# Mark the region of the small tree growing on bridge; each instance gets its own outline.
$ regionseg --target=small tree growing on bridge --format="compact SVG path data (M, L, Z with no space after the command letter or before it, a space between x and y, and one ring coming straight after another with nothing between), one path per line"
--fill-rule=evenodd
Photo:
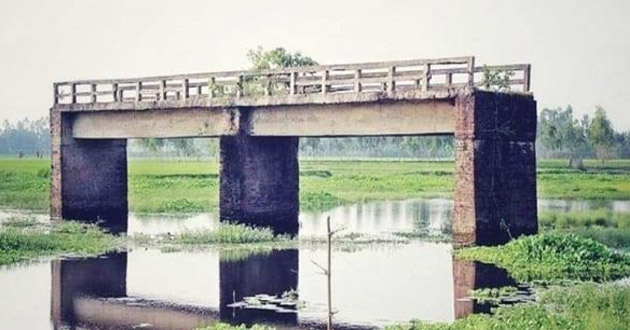
M252 65L252 69L260 70L289 68L290 67L298 67L318 65L318 63L310 57L304 55L299 51L292 53L280 46L270 50L266 50L260 46L255 49L248 50L247 56ZM256 77L247 77L243 83L243 89L247 95L262 95L267 87L273 93L287 93L289 89L289 83L285 81L280 82L271 80L265 77L256 76ZM310 87L316 89L322 87L317 85Z
M482 85L484 89L496 91L510 91L510 79L515 73L510 70L493 70L489 69L486 65L484 65Z

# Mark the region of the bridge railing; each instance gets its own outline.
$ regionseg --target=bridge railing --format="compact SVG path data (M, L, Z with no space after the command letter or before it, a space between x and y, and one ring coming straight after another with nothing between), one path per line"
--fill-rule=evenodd
M529 92L530 80L530 65L511 65L474 67L474 57L454 57L456 58L424 59L399 61L301 67L271 70L261 70L214 72L128 79L88 80L61 82L53 84L55 104L80 104L126 102L142 102L195 99L204 98L235 98L286 95L381 92L394 92L414 90L428 93L447 90L454 90L468 86L489 87L483 76L489 72L504 72L501 89L519 88L523 92Z

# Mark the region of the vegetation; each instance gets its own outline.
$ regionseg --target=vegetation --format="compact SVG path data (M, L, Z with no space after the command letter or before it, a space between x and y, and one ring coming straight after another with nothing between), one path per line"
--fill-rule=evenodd
M613 157L626 158L630 156L630 132L616 132L602 107L596 107L594 115L592 119L587 115L580 119L574 119L573 108L569 105L564 111L560 108L552 109L544 108L539 117L538 128L538 155L547 158L569 158L569 166L580 169L582 168L582 159L588 157L597 157L602 162Z
M326 209L342 204L359 201L427 197L446 197L452 195L454 166L453 162L389 161L325 161L303 160L300 165L301 175L300 182L301 206L304 211ZM218 166L216 162L191 160L175 162L144 160L130 160L129 165L129 194L131 211L143 213L176 213L210 211L218 205ZM603 168L598 167L599 162L588 160L583 163L587 171L567 169L561 161L539 162L538 186L540 198L630 199L630 160L609 160ZM23 159L9 158L0 158L0 206L34 210L46 210L49 204L50 166L48 160L28 158Z
M101 230L97 226L67 221L55 223L44 227L30 221L14 221L0 228L0 265L9 264L45 256L74 255L93 255L100 254L117 249L121 245L118 238Z
M5 120L0 127L0 154L16 155L22 157L28 155L42 157L44 153L48 155L50 148L50 138L48 118L43 117L35 120L24 119L13 123Z
M216 229L209 231L186 232L174 237L175 241L181 244L193 244L197 245L214 244L236 244L259 243L282 241L286 241L291 238L281 235L275 235L271 229L267 228L256 228L242 224L221 223Z
M610 249L604 245L593 240L575 235L555 232L548 232L539 235L524 237L512 241L502 246L492 247L476 247L464 249L457 252L459 258L474 260L495 264L507 270L513 278L520 282L541 281L548 281L552 282L568 280L611 280L630 275L630 256Z
M543 329L548 330L587 330L596 329L601 330L614 329L619 330L626 329L630 321L630 287L611 284L600 285L592 284L583 284L572 287L559 287L544 293L539 304L525 304L499 307L494 314L472 314L451 324L441 323L427 323L419 321L388 327L387 330L517 330Z
M470 297L481 303L488 302L498 303L502 299L506 298L511 297L517 294L518 288L510 286L495 288L487 288L477 289L469 292Z
M610 209L600 208L586 211L555 212L553 211L543 211L539 213L539 225L545 228L560 229L567 229L589 227L600 227L626 229L630 229L630 213L624 213L614 212Z
M195 329L198 330L275 330L275 328L269 326L259 325L252 325L254 326L248 328L243 324L237 326L228 324L226 323L219 322L199 328Z

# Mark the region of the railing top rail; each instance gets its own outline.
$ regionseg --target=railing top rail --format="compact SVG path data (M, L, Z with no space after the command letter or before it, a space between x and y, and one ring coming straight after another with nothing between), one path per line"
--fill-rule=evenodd
M88 84L133 83L139 81L175 80L182 79L201 79L209 77L232 77L241 75L247 76L279 75L284 74L322 71L325 70L333 71L338 70L374 69L390 67L401 67L418 66L427 64L440 65L468 64L475 59L471 56L464 56L460 57L441 58L425 59L413 59L393 61L373 62L342 64L321 65L271 69L222 71L169 75L163 75L131 78L113 79L79 80L54 82L57 85L82 84Z
M432 92L443 95L445 91L451 94L464 87L480 87L487 88L491 85L486 81L480 81L478 73L488 70L510 72L500 79L501 88L507 90L514 86L522 86L522 91L528 93L530 89L531 68L530 64L519 64L476 67L473 55L459 57L345 64L322 65L263 70L245 70L212 72L117 79L83 80L57 82L53 84L54 105L136 102L181 101L221 98L227 99L231 98L238 99L245 97L259 98L282 95L300 95L377 92L391 93L413 91L423 93L424 97L430 97Z

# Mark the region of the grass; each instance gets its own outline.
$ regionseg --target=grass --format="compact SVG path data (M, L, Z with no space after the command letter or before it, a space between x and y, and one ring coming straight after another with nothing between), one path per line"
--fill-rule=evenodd
M499 307L494 314L472 314L451 324L443 323L428 323L417 321L386 327L387 330L528 330L538 329L553 330L626 330L630 322L630 287L611 284L600 285L594 284L582 284L572 287L565 287L555 288L543 294L540 303Z
M254 326L248 328L244 325L231 325L226 323L218 322L213 324L198 328L195 330L274 330L275 328L267 326L261 325L252 325Z
M300 162L300 187L301 207L306 210L326 209L340 204L370 200L397 199L424 197L447 197L452 195L454 184L454 162L390 161L309 161ZM129 197L131 210L140 213L174 213L212 211L218 206L218 163L208 161L188 161L174 162L147 160L130 160L129 165ZM586 160L587 172L582 172L566 168L565 161L541 161L538 165L538 176L539 198L587 199L630 199L630 160L611 160L601 167L597 161ZM0 158L0 205L15 208L37 210L47 210L49 203L49 160L31 159Z
M172 238L176 243L194 245L225 244L238 244L261 243L284 241L290 240L289 236L279 235L275 235L271 229L267 228L256 228L242 224L221 223L215 230L209 231L185 232Z
M97 226L68 221L56 222L48 226L42 226L29 221L13 221L7 226L3 226L0 230L0 265L10 264L46 256L75 255L96 255L115 250L121 246L118 238L101 230Z
M554 282L558 281L591 280L601 281L616 279L630 275L630 255L613 250L602 244L591 239L572 234L553 232L546 232L538 235L518 238L502 246L492 247L476 247L463 249L456 252L458 258L480 261L495 264L507 270L513 278L521 282L541 281Z
M539 213L539 224L542 230L558 230L594 240L613 248L630 251L630 213L622 213L614 212L608 209L601 208L592 210L563 212L543 211Z
M601 227L625 229L630 229L630 213L620 213L614 212L608 209L600 208L598 209L583 211L557 212L551 211L543 211L539 213L539 225L545 228L561 229L591 227Z

